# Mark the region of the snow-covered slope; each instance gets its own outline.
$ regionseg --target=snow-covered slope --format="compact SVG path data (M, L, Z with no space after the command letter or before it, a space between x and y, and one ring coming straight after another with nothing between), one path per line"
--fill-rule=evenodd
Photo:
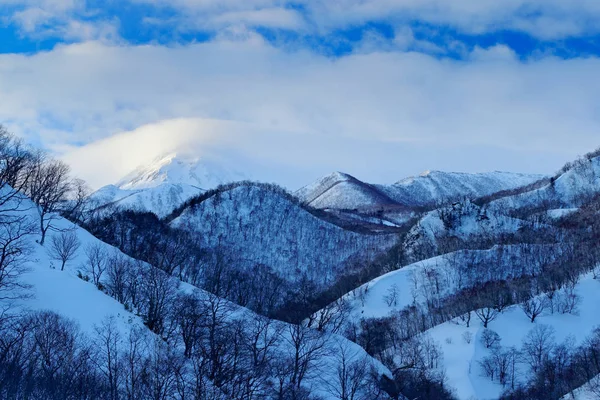
M42 247L36 240L38 235L34 233L26 237L26 246L32 249L23 266L27 271L19 277L20 283L28 286L27 291L28 296L21 299L12 305L11 312L22 313L28 311L52 311L75 322L82 329L83 333L91 337L97 334L96 329L110 317L116 322L119 338L126 338L133 327L141 329L146 335L154 336L142 323L142 318L127 310L123 305L90 282L82 279L88 272L84 269L87 259L85 250L93 246L97 246L108 255L117 254L125 260L136 261L123 254L119 250L100 241L85 230L62 218L54 215L53 222L54 230L48 234L46 245ZM294 355L294 335L306 335L304 345L315 346L314 360L310 364L312 369L319 365L319 374L309 373L303 385L311 394L318 394L321 398L334 400L337 375L342 362L365 367L362 386L366 388L371 382L368 373L374 368L377 374L391 376L390 372L380 363L368 356L362 348L340 336L331 334L323 334L304 328L296 330L293 325L273 320L260 334L273 341L275 351L274 358L283 362ZM67 263L63 272L60 268L60 263L52 259L49 250L52 238L62 232L72 232L80 244L73 257ZM260 317L249 310L220 299L219 312L227 309L226 320L256 322ZM35 220L37 216L35 205L25 198L16 211L11 211L13 215ZM207 293L188 284L180 282L174 278L169 278L176 283L176 290L181 293L195 294L200 297L211 297ZM182 351L181 344L170 343L174 351ZM6 299L0 295L0 309L3 309ZM155 268L144 263L136 263L144 268ZM180 399L175 395L167 399ZM274 336L280 337L276 343Z
M378 318L387 317L409 306L418 305L425 306L432 298L441 299L449 297L459 291L489 282L518 277L522 272L521 262L529 266L537 272L533 255L537 253L545 253L547 263L553 261L552 247L547 245L508 245L506 246L496 246L488 250L462 250L417 262L373 279L343 296L348 316L348 322L357 322L364 318Z
M363 182L349 175L338 172L334 173L298 190L296 194L303 202L313 207L321 209L369 209L399 207L403 209L419 207L432 207L438 204L443 204L464 198L474 199L501 191L513 189L530 184L543 178L541 175L537 175L497 172L475 174L428 171L416 177L410 177L391 185L376 185Z
M569 314L553 313L547 310L532 323L518 305L511 307L490 323L488 328L498 333L501 339L500 345L503 349L520 348L527 334L537 326L548 326L552 330L555 343L559 344L569 340L571 345L576 346L581 344L600 323L600 313L596 310L600 300L600 282L588 274L576 285L576 294L582 298L576 315ZM444 355L444 365L449 383L456 391L457 397L462 400L477 399L497 399L506 387L483 376L480 362L492 353L492 349L485 348L480 339L484 331L483 325L475 318L469 328L454 321L447 322L426 332L442 347ZM516 384L523 383L527 376L528 366L520 362L516 378ZM470 332L471 339L468 344L465 338L466 332ZM586 393L581 393L581 397L568 397L566 398L585 399Z
M182 155L172 153L155 159L151 164L139 167L120 180L116 185L120 189L128 190L145 189L154 188L164 183L179 184L196 187L201 190L207 190L228 182L239 181L246 178L240 173L229 170L225 168L217 162L207 159Z
M542 187L511 196L504 197L493 201L489 204L491 209L501 210L505 212L517 209L547 210L554 209L569 209L576 208L600 194L600 157L580 159L572 164L548 183Z
M100 241L83 229L62 218L53 217L53 229L49 231L45 246L41 246L38 242L39 236L36 232L25 237L23 248L32 249L25 258L23 266L27 272L20 277L21 282L31 286L29 292L32 296L18 302L17 306L32 310L50 310L76 321L85 333L92 333L95 325L100 325L107 317L114 317L123 333L128 332L132 326L143 326L140 318L125 309L122 304L98 289L93 283L82 280L76 276L80 271L85 275L84 266L86 257L85 249L92 245L98 245L108 255L118 254L123 257L128 258L117 249ZM80 246L73 256L66 264L64 272L60 270L60 261L53 259L50 252L52 237L60 235L61 231L74 233ZM16 215L22 218L28 218L34 222L38 219L35 205L27 199L20 201L17 211L13 211L11 215Z
M384 205L391 205L395 202L379 191L374 187L359 180L350 175L340 172L336 172L298 190L295 194L300 198L302 202L312 207L320 209L340 209L373 208Z
M91 196L97 207L110 205L122 208L153 212L162 217L166 216L175 208L190 198L212 188L225 183L244 180L244 175L225 168L217 162L210 160L196 157L182 156L173 153L158 158L148 165L141 166L127 175L115 185L109 185L101 188Z
M504 172L474 173L475 174L434 171L428 171L416 177L410 177L391 185L378 185L377 187L391 198L400 203L409 206L416 206L427 207L467 198L473 199L489 195L493 193L525 186L544 178L542 175L525 174Z

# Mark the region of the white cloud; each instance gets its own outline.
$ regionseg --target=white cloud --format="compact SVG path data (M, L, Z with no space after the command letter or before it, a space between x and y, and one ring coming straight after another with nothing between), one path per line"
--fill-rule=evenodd
M142 126L134 130L120 133L91 143L86 146L69 148L64 156L65 161L72 165L77 173L95 187L111 182L115 182L140 165L149 163L155 159L157 155L166 154L183 148L188 149L202 143L206 147L220 128L225 132L224 126L217 121L194 119L176 119ZM199 154L207 149L196 148Z
M535 37L549 40L591 33L600 32L600 3L594 0L540 0L450 0L339 0L335 1L321 0L304 0L304 4L310 13L310 19L323 29L327 29L380 19L401 23L412 20L438 25L439 24L449 25L465 33L479 34L506 29L512 29L525 32Z
M595 58L565 60L549 58L519 62L507 48L477 49L464 61L442 60L418 53L366 52L334 60L308 52L291 52L273 48L255 35L243 40L220 39L207 43L179 47L107 45L97 41L58 47L52 51L33 55L0 55L0 117L10 128L76 162L77 169L96 184L108 183L137 162L156 157L165 147L179 143L180 135L201 148L244 159L261 173L253 175L297 186L333 169L344 170L372 180L390 182L423 169L471 170L503 169L550 173L564 161L597 146L600 123L595 105L600 103L600 82L596 79L600 61ZM132 142L102 141L129 131L137 132ZM159 132L156 140L147 139L147 131ZM83 145L91 146L76 153L73 149Z
M501 0L337 0L126 0L130 2L175 10L175 14L166 19L151 17L146 20L156 23L169 23L176 31L203 30L219 30L240 27L266 27L290 29L305 33L327 33L334 29L351 27L363 23L382 20L392 23L399 31L409 23L415 21L435 26L442 25L452 27L463 33L478 34L507 30L516 30L544 40L554 40L600 33L600 3L596 0ZM94 27L97 23L80 17L94 15L98 10L89 9L85 0L4 0L3 5L18 7L11 19L20 26L24 34L61 36L69 33L73 38L73 30L56 29L57 26L69 27L74 20L87 25L86 33L80 39L105 38L106 26ZM104 25L110 23L113 27L118 25L113 21L100 23ZM109 32L108 38L114 38L114 32Z
M7 22L13 23L20 28L20 34L36 38L45 37L56 37L71 41L106 40L110 40L114 42L119 40L118 29L118 21L114 19L108 20L88 20L82 18L96 14L96 10L88 9L85 0L5 0L3 5L15 7Z
M243 22L243 17L248 12L268 10L275 16L274 10L279 9L281 17L269 18L269 25L275 23L292 27L296 24L285 23L292 4L301 4L306 12L304 16L306 20L302 26L313 26L317 31L324 32L376 20L386 20L401 26L410 21L418 21L435 25L449 25L465 33L478 34L508 29L521 31L542 39L551 40L600 32L600 2L593 0L501 0L368 0L302 0L298 1L284 0L255 0L251 1L233 0L129 0L136 2L171 7L182 11L182 17L187 20L192 19L198 22L187 26L197 27L200 21L205 27L213 20L221 18L225 15L241 17L236 22ZM292 19L298 22L299 14ZM230 23L235 24L234 19L229 19Z
M284 28L292 30L299 30L304 28L304 22L301 16L298 12L292 10L279 8L269 8L265 9L246 11L235 11L222 14L210 21L210 24L216 26L223 25L227 26L234 25L242 25L254 27Z

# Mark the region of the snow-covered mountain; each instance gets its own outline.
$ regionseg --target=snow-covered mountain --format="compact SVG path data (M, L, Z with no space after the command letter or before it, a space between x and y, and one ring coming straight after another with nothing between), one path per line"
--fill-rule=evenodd
M204 198L194 199L176 214L170 223L170 227L189 231L205 249L225 249L230 265L242 271L256 271L258 265L267 267L269 271L285 282L280 291L280 296L284 297L288 284L291 292L298 290L298 281L311 282L317 291L325 290L342 277L349 274L384 253L397 242L397 236L393 234L358 233L344 229L317 216L303 206L291 195L276 185L253 183L241 183L224 187Z
M99 212L83 214L64 197L58 208L71 222L53 213L47 242L35 240L45 217L26 196L27 188L18 194L18 207L11 206L12 196L0 196L0 232L0 248L9 249L8 263L0 259L0 355L6 334L25 338L19 348L38 353L47 364L37 339L54 324L87 338L97 353L80 353L89 359L103 354L97 340L106 340L107 318L114 322L119 338L130 342L133 333L143 330L148 353L137 365L164 365L166 370L143 372L149 386L155 373L187 379L176 391L196 390L199 384L217 394L216 399L250 399L248 382L258 383L259 398L350 398L339 391L350 381L364 399L419 398L426 400L519 398L535 400L595 398L600 388L600 318L596 310L600 295L600 150L567 165L554 177L496 172L479 174L429 172L388 185L368 184L339 171L293 193L274 184L240 181L243 177L212 161L171 154L135 170L116 184L94 193ZM33 328L2 325L5 292L9 291L10 307ZM61 363L61 376L70 376L70 362ZM32 174L14 175L12 180L39 178ZM120 212L112 206L156 213ZM18 295L31 288L35 297ZM180 392L167 398L177 400L185 397ZM60 246L70 246L69 254L61 253ZM194 368L194 374L176 374ZM119 357L126 361L131 354L123 353ZM5 360L0 356L0 377ZM44 363L32 367L44 370Z
M569 164L559 173L543 185L534 187L528 190L494 199L489 204L490 208L507 211L520 209L559 210L567 210L579 207L600 194L600 155L592 154L586 157Z
M315 182L300 189L295 193L300 199L304 203L312 207L320 209L340 209L375 208L384 205L394 204L396 202L380 191L374 186L363 182L352 176L341 172L335 172L320 179Z
M514 189L528 185L545 177L541 175L504 172L472 173L464 173L433 171L427 171L418 176L406 178L392 185L377 185L377 187L398 203L415 207L429 207L454 201L464 198L474 199L502 191Z
M147 165L140 166L120 180L116 185L119 189L126 190L140 190L154 188L166 183L191 186L204 191L225 183L242 180L246 177L238 172L226 168L218 162L205 158L193 156L180 155L176 153L172 153L167 155L156 158L153 162Z
M477 174L428 171L416 177L409 177L391 185L369 184L347 174L336 172L298 190L295 194L306 204L319 209L327 209L344 210L357 209L361 211L383 208L398 207L407 209L421 207L432 208L437 205L446 203L464 198L474 199L502 191L509 190L528 185L543 178L541 175L523 174L503 172L477 173Z
M120 208L154 212L161 217L168 215L172 210L190 198L222 184L247 179L243 174L226 168L218 162L208 159L171 153L157 158L152 163L138 167L114 185L105 186L96 191L92 196L98 207L113 205Z
M0 244L14 252L7 270L4 259L0 271L11 273L0 280L0 350L12 355L12 346L22 350L32 345L31 363L27 364L29 356L10 358L10 369L30 364L32 376L25 378L35 382L34 368L46 369L52 362L52 382L81 382L85 373L90 373L96 380L83 382L84 390L100 387L101 398L111 390L124 394L131 389L136 376L126 375L120 367L128 359L139 380L135 386L139 391L149 393L159 379L162 399L207 398L218 400L248 398L234 392L249 376L260 381L251 383L252 393L262 393L261 398L277 398L275 387L287 376L274 367L292 359L296 342L310 349L310 361L303 365L307 372L302 381L292 381L299 390L326 400L336 400L333 388L344 384L336 375L344 362L363 372L352 379L367 397L381 375L391 379L391 373L381 363L367 355L364 349L340 336L268 319L237 305L216 297L165 273L154 266L134 259L98 239L82 228L57 215L53 216L53 228L44 247L37 242L38 232L22 230L27 221L35 222L39 218L35 204L21 195L1 206L0 218L11 217L12 226L0 225ZM188 299L187 307L209 305L213 307L215 340L204 343L198 315L178 313L184 306L180 299ZM218 360L227 370L228 378L219 380L206 369L193 370L201 363L208 363L204 356L210 350L201 346L213 346L224 360ZM241 352L231 344L234 331L237 341L244 335L255 335L255 354L265 359L263 364L244 363L241 358L250 353ZM74 244L63 269L53 244L62 237L70 237ZM151 321L162 314L172 319L170 333L164 333ZM23 376L7 374L7 360L0 359L0 369L6 382L19 382ZM194 353L185 353L185 348L191 345L185 339L190 332L197 336ZM29 314L35 323L30 322L23 331L17 331L22 326L5 317L28 319ZM15 398L9 395L13 386L0 387L0 398ZM5 241L17 231L21 232L18 242ZM107 369L118 378L108 378ZM109 389L110 381L120 383ZM185 330L194 325L194 331Z
M403 359L403 353L411 346L402 340L419 340L421 345L431 347L431 363L424 367L431 375L441 377L459 399L485 398L578 399L599 398L600 364L587 363L587 354L600 354L600 317L595 308L599 300L600 256L597 246L600 229L600 155L597 151L565 166L556 176L536 181L514 180L524 185L502 190L471 201L463 199L422 214L406 234L401 245L404 263L397 265L398 269L363 284L315 314L309 321L332 320L331 329L341 331L383 359L394 353L396 366L400 368L412 359ZM436 172L432 181L426 176L417 179L423 182L444 181ZM340 325L332 315L346 315L346 326ZM531 349L540 342L544 341L536 359ZM435 186L427 182L424 199L432 193ZM413 186L411 179L391 186ZM373 346L372 335L383 340ZM471 185L471 193L484 186ZM383 191L392 199L394 191ZM502 174L499 187L507 176Z

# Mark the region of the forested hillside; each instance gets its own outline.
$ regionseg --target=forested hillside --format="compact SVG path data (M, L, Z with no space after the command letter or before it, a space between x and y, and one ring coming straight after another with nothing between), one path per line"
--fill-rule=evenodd
M86 219L84 201L78 201L81 185L71 178L66 165L30 148L4 131L0 135L1 184L0 191L0 334L0 397L8 399L224 399L343 398L348 390L363 398L387 398L382 387L392 376L384 366L367 355L362 348L337 335L269 319L180 280L158 266L127 256L118 249L99 240L77 225Z
M406 258L397 269L360 286L311 317L310 321L331 321L326 329L341 333L359 344L391 369L399 381L417 367L411 357L416 346L430 347L430 363L418 366L424 374L453 391L459 399L482 398L533 399L552 398L598 398L597 376L600 372L600 365L595 361L600 353L597 328L600 322L596 307L600 298L600 195L600 177L597 173L598 153L594 152L566 166L554 177L527 187L482 198L462 201L427 213L410 231L403 242Z
M182 198L171 197L166 208L150 202L140 209L122 200L98 207L97 194L90 197L84 183L71 177L68 165L26 145L4 130L0 134L0 394L8 399L262 399L292 400L451 399L587 399L598 395L600 314L596 310L600 297L600 171L598 151L567 165L555 177L539 180L502 177L499 192L473 195L421 209L411 208L409 218L391 223L389 215L408 211L388 208L383 212L318 209L277 185L245 181L229 183ZM346 175L338 174L350 204L393 197ZM135 182L144 185L156 178L161 189L179 184L151 171Z

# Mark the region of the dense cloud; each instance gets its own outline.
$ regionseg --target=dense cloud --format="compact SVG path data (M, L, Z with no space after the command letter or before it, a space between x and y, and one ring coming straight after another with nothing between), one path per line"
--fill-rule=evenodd
M182 147L234 159L252 176L296 187L332 170L343 170L370 181L392 182L427 169L475 171L504 169L551 174L562 163L597 146L598 59L594 57L562 59L548 54L534 54L524 59L504 44L485 48L447 41L435 42L416 34L409 21L450 27L474 35L502 28L526 32L545 39L592 33L600 7L594 2L535 2L516 0L500 3L488 1L369 1L307 2L301 7L292 7L284 1L266 0L251 2L232 0L223 2L180 0L173 2L137 0L135 4L172 10L172 18L148 18L145 24L165 24L179 30L210 29L213 34L203 42L132 44L119 37L118 23L105 15L97 20L86 1L11 0L3 5L26 37L54 36L64 40L48 51L26 54L0 54L0 121L22 136L65 157L94 186L113 182L138 164ZM326 35L328 31L380 19L388 21L394 28L394 39L384 41L377 33L365 34L348 55L326 56L314 48L269 41L254 28L285 28L302 34ZM438 56L450 46L461 55L457 60Z

